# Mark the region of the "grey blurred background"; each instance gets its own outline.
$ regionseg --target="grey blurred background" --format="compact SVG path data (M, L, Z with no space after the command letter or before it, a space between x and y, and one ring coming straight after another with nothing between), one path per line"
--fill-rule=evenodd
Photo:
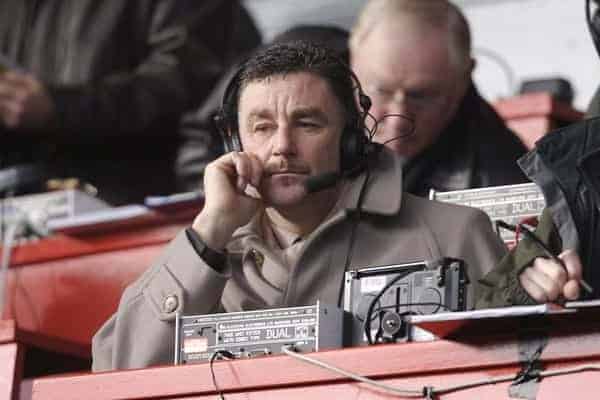
M491 101L515 94L521 81L525 80L558 76L568 79L574 87L576 108L585 109L600 81L600 61L596 55L584 20L584 0L454 0L464 11L471 25L473 35L474 54L478 64L474 75L477 85L484 96ZM305 23L327 23L347 28L351 25L365 0L244 0L246 5L255 18L267 41L291 25Z

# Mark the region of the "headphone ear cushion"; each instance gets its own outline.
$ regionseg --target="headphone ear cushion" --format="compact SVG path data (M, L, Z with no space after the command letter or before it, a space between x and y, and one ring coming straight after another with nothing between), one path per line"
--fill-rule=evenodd
M365 135L359 130L355 128L347 127L342 134L341 143L341 151L340 166L342 171L349 171L359 165L363 156L367 139Z
M234 130L230 132L222 132L223 143L224 151L225 153L234 152L238 152L242 151L242 148L239 136Z
M360 90L359 91L359 103L361 107L362 111L362 112L365 116L370 110L372 105L372 101L371 98Z
M238 134L236 130L229 126L227 122L227 118L224 111L222 109L213 119L218 131L221 136L223 143L223 148L225 153L236 151L242 151L242 147L240 139Z
M226 136L222 136L223 140L223 145L224 153L228 153L236 150L233 149L233 144L229 137L225 135Z
M236 131L231 131L231 133L227 135L228 138L231 145L231 151L241 152L242 150L242 146L241 141L239 135Z

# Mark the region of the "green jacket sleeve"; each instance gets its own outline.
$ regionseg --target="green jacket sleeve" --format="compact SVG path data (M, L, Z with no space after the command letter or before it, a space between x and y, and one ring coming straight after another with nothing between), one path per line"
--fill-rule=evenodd
M519 305L535 304L535 302L521 286L518 277L524 268L530 266L537 257L545 257L543 250L533 242L524 237L513 250L506 255L494 269L476 283L476 301L475 308L480 309ZM537 228L535 234L554 251L560 250L562 247L559 235L553 223L552 218L548 210L544 210Z

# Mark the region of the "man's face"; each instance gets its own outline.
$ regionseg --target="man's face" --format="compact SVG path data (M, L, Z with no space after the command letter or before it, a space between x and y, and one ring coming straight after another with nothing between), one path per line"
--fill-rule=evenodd
M238 115L240 136L244 150L255 154L264 164L265 172L259 189L267 205L278 207L295 206L308 196L304 185L308 176L339 170L340 160L340 141L344 123L344 115L342 107L325 80L314 74L302 72L283 75L276 75L263 80L251 81L241 92Z
M360 80L365 91L372 99L371 113L380 122L374 140L380 143L392 140L385 145L395 152L408 158L414 157L434 143L453 117L468 87L470 68L461 68L450 56L447 35L443 30L423 29L408 21L395 21L395 23L382 22L376 26L351 54L352 66ZM386 114L403 114L414 118L414 124L403 118L391 116L381 120Z

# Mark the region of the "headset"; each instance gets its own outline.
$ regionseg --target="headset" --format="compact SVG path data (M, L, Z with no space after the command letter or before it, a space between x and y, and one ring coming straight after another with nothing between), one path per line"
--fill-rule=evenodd
M339 62L341 69L345 71L357 92L358 104L351 109L341 137L340 146L340 173L345 174L361 170L373 148L372 137L365 123L365 119L369 114L372 102L369 96L365 94L356 75L351 69L341 58L332 55L332 58ZM247 68L248 59L239 68L229 82L225 90L220 110L214 118L215 124L223 140L225 152L242 151L242 146L239 134L239 127L237 111L242 78ZM302 72L301 67L297 72Z

